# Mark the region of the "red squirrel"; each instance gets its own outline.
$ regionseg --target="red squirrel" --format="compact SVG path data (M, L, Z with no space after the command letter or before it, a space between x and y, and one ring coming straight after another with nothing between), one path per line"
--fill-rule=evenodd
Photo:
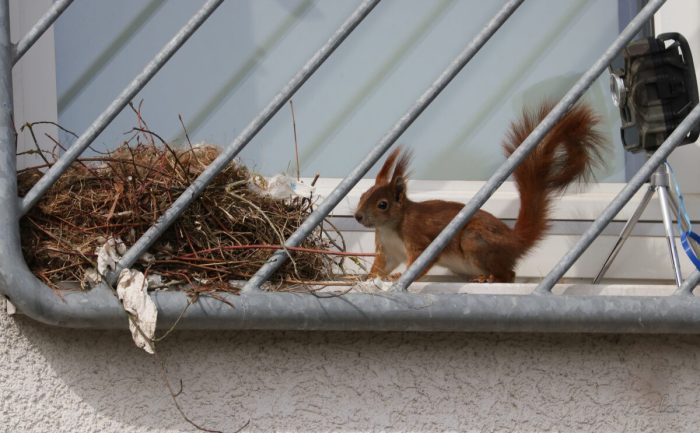
M548 217L553 199L573 182L591 180L593 168L601 163L605 142L602 135L593 129L600 119L587 104L577 104L563 117L515 170L513 176L520 195L520 210L513 229L489 213L479 209L423 274L436 264L446 267L455 274L466 276L478 282L513 282L516 263L544 236L549 226ZM391 153L376 177L375 185L361 195L355 217L362 225L375 229L376 256L369 275L385 278L402 263L411 264L463 207L462 203L439 200L415 202L407 197L407 172L411 158L411 153L398 148ZM547 114L553 106L544 102L536 111L524 110L520 119L511 125L503 146L506 156L510 156Z

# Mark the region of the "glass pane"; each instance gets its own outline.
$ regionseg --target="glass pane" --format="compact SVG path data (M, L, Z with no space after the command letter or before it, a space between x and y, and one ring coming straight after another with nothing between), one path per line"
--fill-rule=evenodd
M528 0L399 141L415 151L414 179L485 180L503 160L500 144L507 127L525 105L532 106L547 98L558 100L618 34L618 3L608 0ZM344 177L365 155L496 12L503 2L468 0L404 0L382 2L294 98L302 176ZM182 114L191 139L225 145L231 142L310 56L360 3L355 1L245 0L225 3L135 100L144 99L143 115L152 130L174 142L184 143L178 114ZM58 22L55 35L60 124L81 133L202 3L188 0L153 1L131 0L78 0ZM242 154L244 162L268 176L281 171L295 172L294 141L289 107L283 108ZM618 139L618 110L610 103L606 74L588 91L586 98L604 118L600 130L613 141L610 167L599 174L599 180L624 181L624 155ZM110 148L119 144L136 121L128 109L98 139L98 147Z

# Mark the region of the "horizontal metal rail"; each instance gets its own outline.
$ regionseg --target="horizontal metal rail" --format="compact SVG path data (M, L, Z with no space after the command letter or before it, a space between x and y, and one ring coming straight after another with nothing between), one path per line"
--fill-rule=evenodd
M418 117L473 57L479 50L515 11L521 5L524 0L510 0L501 9L487 24L421 96L414 104L384 136L380 141L367 155L319 205L316 209L285 242L285 247L294 247L299 245L323 220L382 156L400 136ZM243 291L255 291L277 271L288 258L286 250L278 250L268 260L254 275L244 287Z
M515 169L535 148L541 140L568 111L612 61L616 54L628 43L663 4L666 0L651 0L630 22L600 58L583 75L523 142L499 168L467 204L408 268L394 285L394 289L403 291L422 274L425 270L439 255L451 240L465 225L490 197L512 173Z
M322 297L306 293L250 292L239 295L218 292L216 299L204 295L191 305L186 293L175 291L158 291L150 294L158 308L158 329L162 332L175 325L177 329L221 330L225 329L278 330L407 331L505 332L691 333L700 334L700 298L692 296L583 296L561 295L553 296L462 294L426 294L403 292L391 292L378 294L352 293L341 296ZM102 285L88 292L65 291L60 299L31 275L32 282L22 289L35 297L30 305L16 305L22 313L50 325L75 328L126 329L128 325L127 316L111 289ZM24 300L14 296L14 290L10 297L15 302Z
M169 209L159 218L157 222L146 231L124 255L117 265L116 270L107 280L113 282L121 269L127 268L134 264L162 234L203 191L216 175L223 170L226 166L255 136L279 110L341 44L379 2L379 0L365 0L348 18L329 39L307 62L292 78L232 143L224 149L221 153L191 184L175 201Z
M20 210L22 215L33 207L54 182L66 171L75 160L122 110L128 103L150 80L205 21L224 0L208 0L202 7L159 52L107 108L42 177L20 202Z
M595 240L605 227L634 195L649 178L659 165L663 163L673 150L679 145L689 132L700 120L700 105L697 105L685 118L674 131L643 165L639 170L611 202L571 249L566 253L537 287L536 293L545 294L550 292L552 288L587 248Z
M23 56L66 9L74 0L59 0L54 2L47 12L36 23L22 39L18 42L14 48L13 59L13 64L17 63Z

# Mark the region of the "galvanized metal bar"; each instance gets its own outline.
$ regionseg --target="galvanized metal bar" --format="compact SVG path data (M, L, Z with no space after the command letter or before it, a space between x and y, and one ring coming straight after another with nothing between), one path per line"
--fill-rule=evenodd
M378 294L352 293L341 296L324 298L307 294L255 292L238 295L218 292L216 299L203 296L190 306L186 293L174 291L158 291L150 294L158 308L158 329L165 330L174 325L182 312L187 309L177 324L177 329L219 330L228 329L287 330L507 332L548 332L663 333L700 333L700 298L689 296L563 296L460 294L426 294L399 292ZM128 327L127 318L112 290L102 286L89 292L62 292L61 300L44 286L31 309L19 308L22 312L35 319L51 325L75 328L124 329ZM23 287L24 292L37 293L32 285ZM42 284L30 275L37 286ZM19 298L11 296L14 304Z
M392 331L533 332L613 332L618 333L659 332L700 333L700 298L679 297L601 296L558 296L450 294L386 293L378 295L366 294L350 294L340 297L318 298L310 294L252 292L236 296L225 296L235 309L216 300L203 297L187 311L182 328L220 329L356 330ZM181 312L187 301L186 295L173 296L159 291L154 297L160 311ZM173 323L176 316L170 313L162 318L162 325Z
M0 210L0 226L4 228L0 232L0 252L2 256L0 263L0 291L15 301L13 294L17 293L15 305L21 310L34 307L36 302L35 293L31 291L24 296L23 287L15 287L18 277L29 276L36 280L34 276L21 271L27 268L23 261L20 241L17 193L16 158L16 137L13 119L14 115L12 70L13 64L13 47L10 34L10 15L9 0L0 0L0 202L4 203ZM13 267L19 257L19 270Z
M676 284L680 288L683 280L679 257L675 240L673 219L670 202L669 194L667 187L661 186L656 189L658 191L663 223L666 233L666 237L672 262ZM663 167L663 162L662 164L658 167Z
M25 214L43 195L48 189L69 167L73 162L120 112L126 105L148 82L203 23L224 0L208 0L200 9L160 51L92 124L44 175L26 195L21 201L20 208L21 214Z
M646 192L640 203L630 218L625 224L614 246L593 282L595 284L599 283L606 273L619 253L622 247L630 235L636 224L651 200L655 192L655 188L650 186Z
M289 247L298 246L323 220L382 156L400 136L418 117L440 93L522 3L525 0L510 0L501 9L487 24L432 84L367 155L360 164L353 169L319 205L316 209L292 235L285 241L285 246ZM277 271L288 258L287 253L282 249L273 254L248 282L244 287L244 291L255 291Z
M418 278L443 250L454 236L512 173L515 169L537 145L541 140L575 103L608 65L618 52L624 47L663 4L665 0L651 0L628 25L605 52L593 65L576 83L515 151L496 171L484 185L468 203L423 252L407 269L393 286L395 290L405 291L410 284Z
M657 167L665 161L670 154L682 141L692 127L700 121L700 105L697 105L676 128L664 142L649 158L615 198L611 202L576 243L564 256L541 282L536 289L536 293L545 294L549 293L554 285L565 273L598 236L604 228L618 213L655 171Z
M172 205L158 220L154 225L149 228L125 254L117 265L117 270L108 277L108 281L114 281L121 269L127 268L134 264L138 259L182 213L191 202L195 200L212 180L250 141L323 63L373 9L381 0L365 0L348 18L329 39L307 62L244 130L192 183L176 200Z
M21 38L14 48L12 63L14 64L18 62L22 57L56 20L73 1L74 0L56 0L49 9L37 22L22 39Z
M693 291L698 284L700 284L700 271L696 270L686 279L678 290L673 294L678 295L692 295Z

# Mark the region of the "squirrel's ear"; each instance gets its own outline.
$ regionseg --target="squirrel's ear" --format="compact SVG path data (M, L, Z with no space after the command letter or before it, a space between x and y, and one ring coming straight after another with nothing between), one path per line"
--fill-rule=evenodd
M392 189L395 202L402 202L406 195L406 182L404 176L392 177Z
M410 151L404 151L396 163L392 177L391 182L393 188L395 201L399 202L402 201L406 194L406 180L408 176L408 169L412 155Z
M412 153L409 151L405 151L401 153L400 157L396 163L392 176L392 180L399 177L406 178L408 177L408 170L412 157Z
M388 184L390 180L392 170L395 162L401 151L400 146L388 156L384 164L380 170L376 177L375 184L378 185Z

